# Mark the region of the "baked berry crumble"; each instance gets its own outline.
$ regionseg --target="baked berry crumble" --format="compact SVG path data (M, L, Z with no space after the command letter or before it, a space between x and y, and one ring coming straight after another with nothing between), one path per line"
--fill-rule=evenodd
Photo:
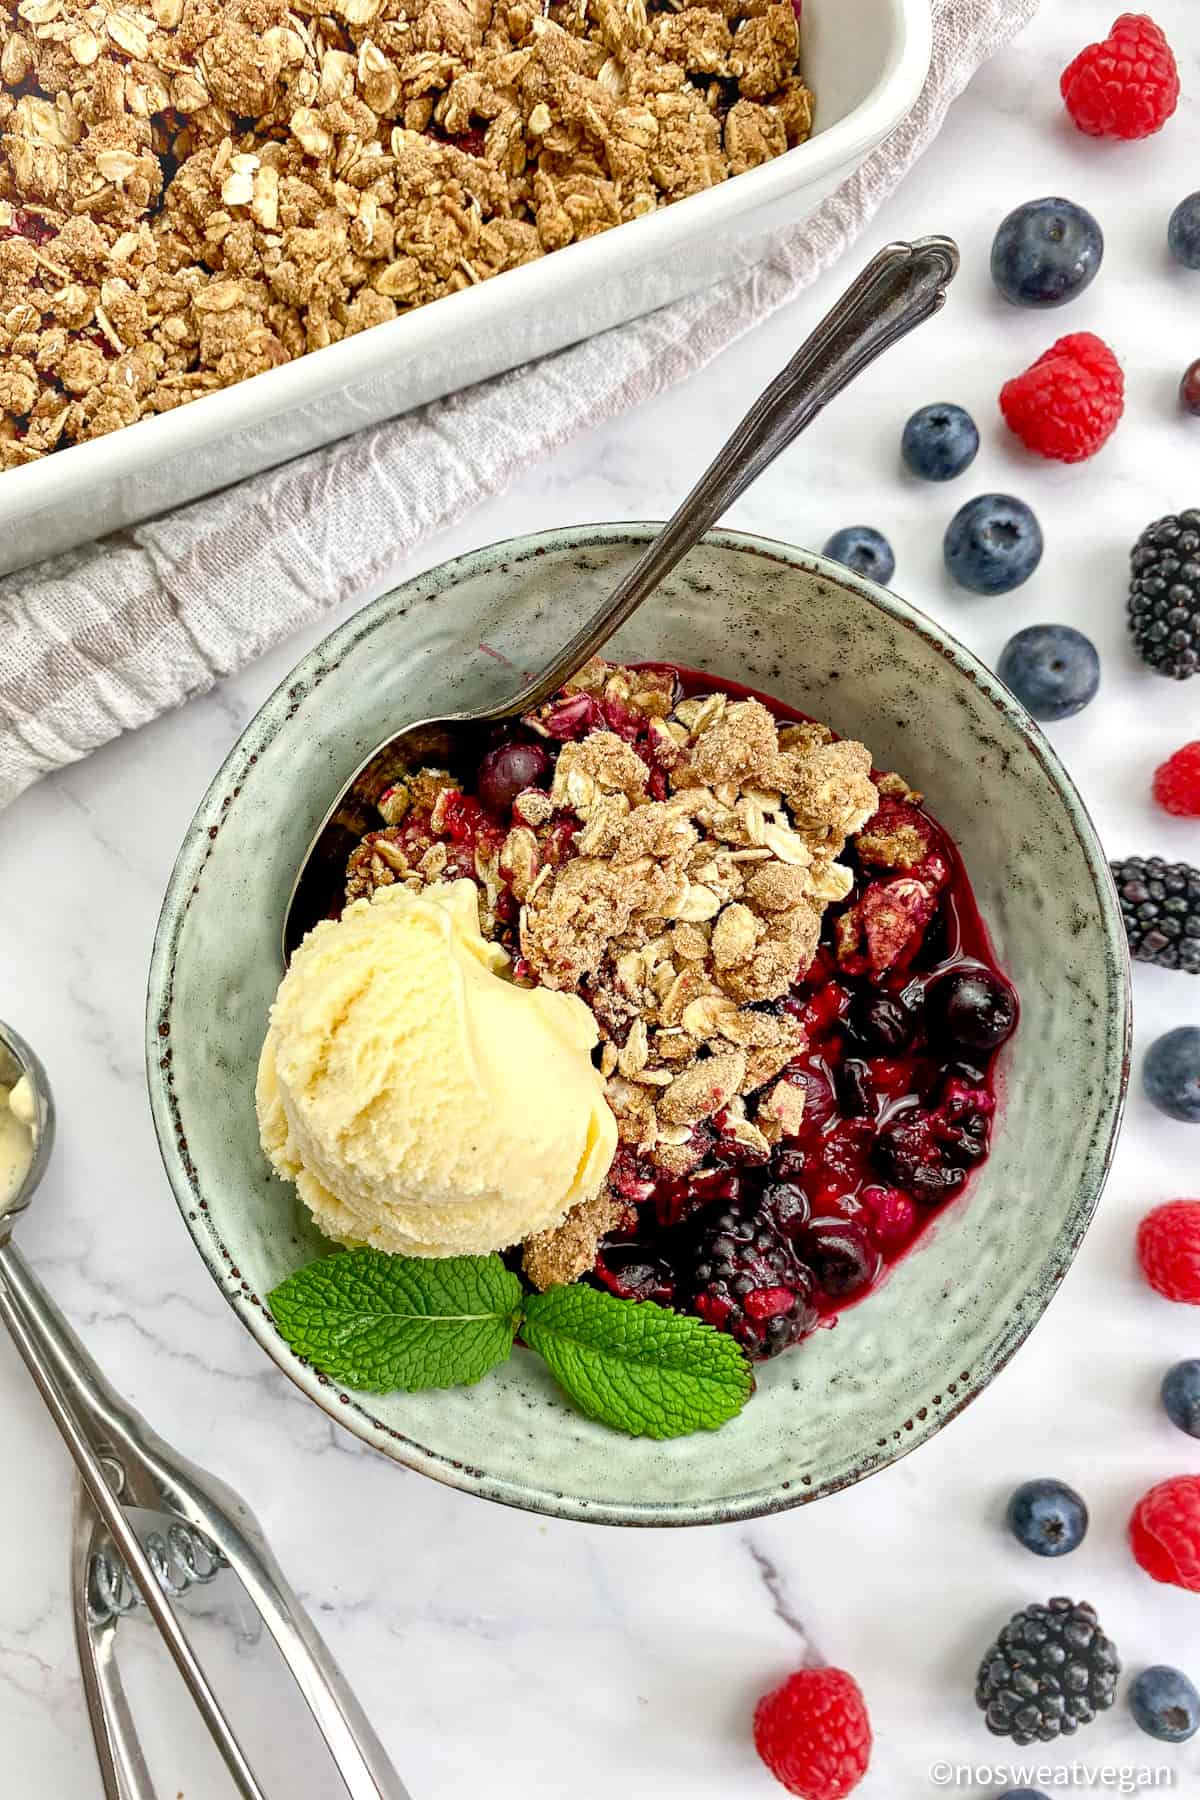
M335 0L329 7L262 0L16 0L0 13L0 469L13 467L236 383L714 185L780 155L809 136L812 100L798 72L798 31L792 0L733 0L681 9L665 0L537 0Z
M536 1289L576 1280L694 1314L733 1336L755 1359L781 1352L869 1291L987 1156L995 1107L993 1059L1017 1025L1016 995L996 967L960 859L947 836L902 777L874 770L867 748L748 690L669 666L613 667L596 659L539 712L501 728L471 771L421 770L389 789L378 803L383 822L355 850L347 867L347 901L400 881L411 889L466 875L479 886L481 929L510 953L515 981L578 993L593 1012L601 1036L597 1054L621 1140L603 1191L522 1246L521 1271Z

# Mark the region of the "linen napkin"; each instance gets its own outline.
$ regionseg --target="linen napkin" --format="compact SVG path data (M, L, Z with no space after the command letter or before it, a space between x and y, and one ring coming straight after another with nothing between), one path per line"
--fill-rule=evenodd
M911 113L808 221L776 237L753 269L625 326L363 432L216 494L0 581L0 809L38 778L194 696L378 579L388 565L586 429L644 401L696 371L813 281L848 248L939 130L949 106L982 62L1030 20L1038 0L934 0L934 51L927 82Z

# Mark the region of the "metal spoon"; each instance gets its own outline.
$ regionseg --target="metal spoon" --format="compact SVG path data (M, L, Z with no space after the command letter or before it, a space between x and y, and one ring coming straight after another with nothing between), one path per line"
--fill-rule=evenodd
M0 1205L0 1313L78 1468L80 1477L112 1548L145 1602L244 1800L267 1799L177 1618L153 1551L156 1537L169 1541L181 1528L228 1563L277 1644L327 1745L349 1800L409 1800L404 1787L344 1677L279 1568L256 1519L240 1495L171 1448L112 1388L10 1239L15 1221L29 1206L49 1162L54 1132L54 1106L47 1074L33 1051L17 1033L0 1021L0 1081L7 1085L24 1075L35 1096L35 1153L17 1192ZM115 1743L100 1756L110 1800L121 1791L109 1785Z
M385 789L411 768L430 761L451 767L467 758L485 728L532 710L588 661L649 596L706 531L841 390L886 349L940 309L959 262L957 246L947 237L889 244L877 254L753 405L661 532L649 544L606 601L542 672L509 698L487 708L409 724L371 752L339 794L320 825L300 867L285 914L282 944L285 964L306 933L340 904L347 858L364 834L380 823L374 807Z

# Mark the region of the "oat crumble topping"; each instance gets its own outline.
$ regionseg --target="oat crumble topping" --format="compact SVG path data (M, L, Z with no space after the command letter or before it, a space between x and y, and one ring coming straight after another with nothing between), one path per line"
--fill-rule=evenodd
M763 1152L798 1127L803 1090L778 1078L805 1046L804 1030L792 1012L771 1008L816 954L824 908L850 894L852 874L837 858L881 805L867 749L816 724L780 724L760 702L716 692L675 701L672 675L610 666L596 659L527 725L559 734L574 708L584 735L559 745L550 790L528 789L513 804L514 825L463 853L417 834L412 812L428 806L431 829L443 828L459 790L445 772L424 770L384 797L385 829L369 834L349 861L347 895L353 898L400 879L416 889L447 874L473 873L481 885L484 932L515 931L518 977L579 994L595 1013L601 1036L601 1067L622 1143L664 1172L683 1176L701 1165L711 1141L706 1126L716 1115L742 1145ZM611 1201L604 1196L528 1246L526 1272L536 1284L570 1279L592 1265L597 1240L615 1222ZM654 766L615 731L591 727L599 698L650 729Z
M791 0L508 0L331 0L325 9L278 0L5 0L0 30L0 468L13 467L236 382L743 172L801 142L810 130L810 97L797 71L797 28Z

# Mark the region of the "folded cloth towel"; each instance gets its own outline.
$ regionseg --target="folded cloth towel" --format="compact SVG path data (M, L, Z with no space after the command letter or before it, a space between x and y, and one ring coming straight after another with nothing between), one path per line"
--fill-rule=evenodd
M950 104L980 64L1030 20L1038 0L934 0L935 47L929 77L912 112L807 222L777 238L752 270L628 325L381 425L125 532L0 581L0 808L40 776L174 707L377 580L387 565L581 432L646 400L691 374L794 296L844 253L938 132Z

